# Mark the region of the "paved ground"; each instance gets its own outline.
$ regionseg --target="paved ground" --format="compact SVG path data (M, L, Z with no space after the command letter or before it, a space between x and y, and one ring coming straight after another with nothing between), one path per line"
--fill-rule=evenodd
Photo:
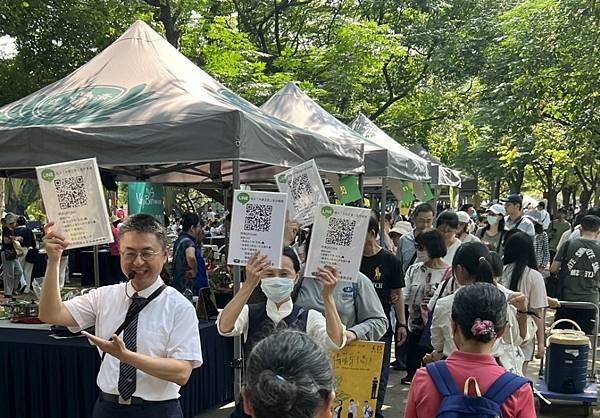
M400 384L401 377L406 373L392 370L390 376L384 409L385 418L403 418L409 387ZM555 404L543 409L543 412L538 415L541 418L564 418L583 417L583 407L576 405ZM228 404L218 409L212 410L201 415L197 418L227 418L233 409L233 404ZM539 362L533 362L528 370L536 372L539 370ZM600 408L596 408L594 416L600 417ZM530 377L534 382L537 377L533 373Z

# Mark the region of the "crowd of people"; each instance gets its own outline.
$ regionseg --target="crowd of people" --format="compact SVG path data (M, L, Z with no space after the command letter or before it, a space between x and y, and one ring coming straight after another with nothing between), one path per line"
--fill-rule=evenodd
M364 406L369 416L382 417L390 369L406 371L401 383L411 385L405 417L430 417L443 410L448 396L460 394L473 383L477 393L485 393L503 417L535 418L533 391L525 377L528 362L545 354L545 308L558 308L556 317L573 319L588 333L595 322L591 312L565 309L551 295L565 300L598 302L600 278L600 207L577 214L571 225L563 209L552 219L541 202L536 209L525 212L520 195L510 195L501 203L438 212L428 203L417 204L407 218L387 214L383 231L376 213L371 214L357 282L341 282L336 268L324 265L313 279L303 275L312 231L292 221L287 221L281 266L273 266L258 252L245 267L242 288L219 314L215 325L222 336L242 336L244 387L232 417L311 417L340 416L341 404L336 402L332 373L327 354L359 340L383 342L385 347L375 407ZM161 416L180 417L176 392L202 360L194 310L182 294L186 289L207 287L206 264L199 250L207 230L200 216L188 212L181 217L179 234L172 251L172 283L167 288L160 275L169 259L165 229L152 217L143 214L114 220L118 233L117 247L121 272L130 281L97 289L65 303L60 300L60 263L66 243L50 222L45 228L48 268L40 302L40 319L80 330L95 324L95 335L85 333L106 355L97 380L101 391L94 417L112 416L134 406L145 405L133 417L157 416L153 406L168 404ZM16 233L16 219L7 215L3 235L3 249L26 239ZM352 418L356 418L361 400L353 400ZM4 271L11 262L3 251ZM560 293L549 292L550 288L560 288Z

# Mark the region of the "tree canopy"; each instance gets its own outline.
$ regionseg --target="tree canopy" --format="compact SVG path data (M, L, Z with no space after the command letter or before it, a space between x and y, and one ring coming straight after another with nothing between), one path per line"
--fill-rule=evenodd
M0 105L9 103L69 74L112 42L137 18L148 22L197 65L258 106L289 81L295 81L333 115L347 123L363 112L402 144L420 144L445 163L479 179L484 198L497 198L501 193L516 192L548 193L551 207L560 191L566 200L576 194L582 207L600 201L600 52L600 6L593 0L384 0L190 0L26 0L0 4L0 34L15 38L16 56L0 56Z

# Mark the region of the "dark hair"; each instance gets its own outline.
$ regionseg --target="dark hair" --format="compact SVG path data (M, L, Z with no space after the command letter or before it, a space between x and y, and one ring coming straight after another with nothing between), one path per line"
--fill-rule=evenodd
M319 410L323 408L334 388L334 382L332 369L329 358L325 350L310 337L302 332L286 330L263 339L256 345L249 356L246 366L246 381L245 392L249 394L256 418L313 418Z
M588 211L586 215L591 215L595 216L600 217L600 206L595 206L588 210Z
M597 232L600 228L600 217L593 215L587 215L582 218L580 225L582 230L582 231L593 232Z
M540 201L537 206L541 208L541 209L545 209L546 205L545 207L545 202L541 201Z
M494 283L494 276L490 259L490 252L486 245L479 242L468 242L460 245L455 254L452 263L453 272L455 271L457 266L462 266L470 276L474 278L474 282Z
M18 216L17 219L17 226L22 226L26 225L26 218L23 216Z
M435 211L433 207L433 206L428 203L421 203L414 208L413 214L413 218L417 217L420 213L431 213L435 215Z
M505 266L506 265L514 263L514 267L512 271L509 288L514 291L518 291L518 286L526 267L533 269L537 269L537 261L532 238L528 234L518 231L511 234L506 241L503 261Z
M298 273L300 270L300 262L295 252L292 248L288 246L284 246L283 248L282 255L287 257L291 259L292 260L295 272Z
M148 214L140 213L128 217L122 224L120 230L120 235L122 236L128 232L149 233L154 234L157 238L163 250L167 247L167 240L165 228L163 226L154 216Z
M197 214L188 212L182 215L182 230L186 232L190 230L192 228L197 226L200 222L200 220Z
M487 283L476 283L472 285L462 287L456 292L452 306L452 320L457 324L465 338L469 340L475 340L482 343L486 343L492 341L496 335L503 331L507 322L507 305L506 296L494 285ZM493 332L474 332L473 328L479 321L490 321L493 325Z
M441 233L436 229L432 229L424 232L418 235L415 239L416 243L423 246L426 250L430 258L439 258L444 257L447 253L445 242Z
M436 221L436 229L443 225L447 225L451 228L458 229L459 223L458 217L456 212L450 210L446 210L439 215Z
M459 209L459 211L463 211L467 212L469 208L474 208L474 205L472 204L463 204Z
M379 220L377 214L373 211L372 210L369 219L368 228L368 232L369 232L373 231L377 236L379 233Z
M388 212L387 214L386 212L385 218L387 221L391 221L392 219L392 214Z
M536 222L534 222L534 228L535 234L540 234L544 232L544 230L543 225Z
M493 274L494 277L501 277L503 272L503 263L502 258L497 252L493 251L491 251L488 257L486 257L491 267Z
M501 216L501 218L498 222L498 233L502 233L504 231L505 227L505 223L504 216ZM483 228L483 232L487 231L491 228L490 224L486 222L486 224ZM487 214L487 210L485 213L486 219L490 216L498 217L501 214L494 214L492 211L491 215ZM482 234L480 238L484 236Z

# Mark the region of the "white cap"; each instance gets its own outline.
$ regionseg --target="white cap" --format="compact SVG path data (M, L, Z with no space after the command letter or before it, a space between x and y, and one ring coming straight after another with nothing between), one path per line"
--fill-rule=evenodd
M487 211L487 212L491 212L496 215L499 215L506 216L506 211L504 206L500 204L493 204Z
M456 214L457 214L459 223L461 223L468 224L470 221L470 217L468 213L464 211L457 211Z
M411 233L413 229L411 224L409 223L411 222L403 221L397 221L394 225L390 232L394 232L399 234L404 235Z

